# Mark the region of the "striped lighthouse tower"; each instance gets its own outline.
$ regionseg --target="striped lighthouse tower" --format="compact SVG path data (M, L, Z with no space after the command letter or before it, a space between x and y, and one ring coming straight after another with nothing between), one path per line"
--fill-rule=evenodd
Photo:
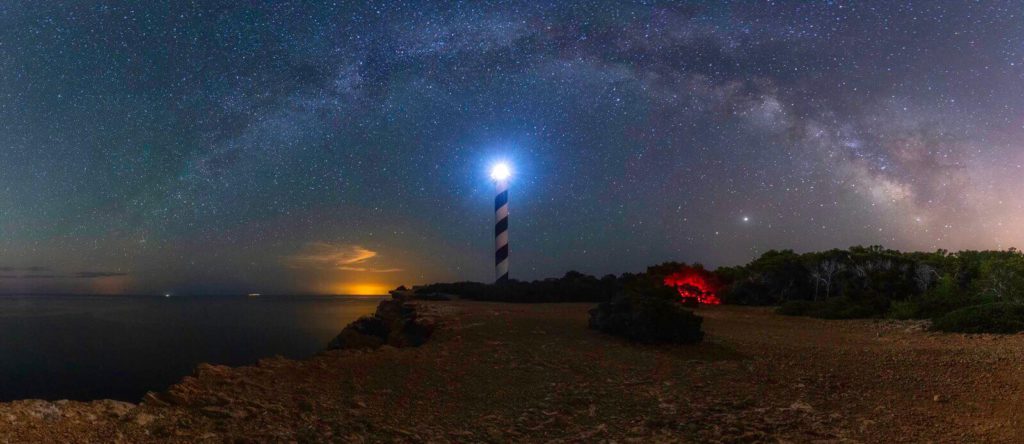
M503 283L508 281L509 277L509 204L508 181L510 171L506 164L499 164L494 167L491 176L496 182L495 215L495 261L496 283Z

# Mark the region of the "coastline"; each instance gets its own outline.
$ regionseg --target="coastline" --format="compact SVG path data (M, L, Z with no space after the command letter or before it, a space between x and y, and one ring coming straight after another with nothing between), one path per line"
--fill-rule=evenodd
M639 346L586 329L586 312L591 304L518 304L454 301L450 302L416 302L422 311L440 319L434 338L420 348L383 347L375 351L328 351L301 362L274 357L246 367L203 366L164 393L150 395L139 404L104 401L83 402L26 400L0 404L0 442L48 441L178 442L267 441L340 442L392 441L409 442L599 441L603 440L655 442L702 441L746 442L1019 441L1023 432L1013 427L1023 415L1017 405L1024 388L1017 366L1024 352L1024 336L930 334L911 321L831 321L776 316L768 309L726 306L699 309L706 322L707 340L695 346Z

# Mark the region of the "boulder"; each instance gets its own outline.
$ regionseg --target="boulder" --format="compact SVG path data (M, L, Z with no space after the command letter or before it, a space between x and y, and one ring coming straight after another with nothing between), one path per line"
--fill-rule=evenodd
M158 417L154 415L141 412L139 412L131 417L131 422L141 427L146 427L158 419Z
M115 418L121 418L125 416L136 408L136 405L126 402L106 399L106 400L95 401L95 404L100 412Z
M393 299L395 300L383 301L377 307L374 317L381 319L384 323L390 327L395 326L407 320L415 318L416 314L415 307L411 304L407 303L400 299Z
M42 419L48 421L54 421L62 417L62 409L56 404L52 402L40 400L27 400L24 404L28 415L36 419Z
M415 306L406 302L402 299L383 301L379 304L374 315L361 318L345 327L340 334L328 344L328 350L345 349L375 349L385 345L396 347L415 347L424 344L433 332L436 324L431 320L418 317Z
M388 339L388 344L397 347L417 347L422 345L426 342L433 332L434 328L433 322L422 318L416 318L402 322L399 328L391 329Z
M416 295L413 291L408 289L401 285L400 287L390 291L389 292L393 299L400 300L407 300L411 299Z
M372 349L377 348L384 344L387 338L388 332L388 328L381 319L374 316L366 316L355 321L344 328L328 345L328 349Z

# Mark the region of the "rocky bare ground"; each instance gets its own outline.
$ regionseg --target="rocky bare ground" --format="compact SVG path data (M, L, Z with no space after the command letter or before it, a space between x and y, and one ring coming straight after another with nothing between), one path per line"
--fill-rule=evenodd
M0 442L379 442L536 442L1024 442L1024 336L972 336L929 333L916 323L884 321L830 321L776 316L766 309L727 307L700 309L707 335L701 345L639 346L586 329L588 304L522 305L456 302L417 302L425 316L436 318L438 327L431 340L419 348L382 347L376 351L334 350L305 361L266 359L255 366L236 368L205 365L165 393L150 395L138 405L108 401L86 403L27 401L0 404Z

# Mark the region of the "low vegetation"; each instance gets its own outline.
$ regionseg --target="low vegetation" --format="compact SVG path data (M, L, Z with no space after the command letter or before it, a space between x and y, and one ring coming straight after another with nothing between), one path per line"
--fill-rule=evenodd
M575 271L569 271L562 277L531 281L512 280L501 284L489 284L473 282L438 283L414 287L414 292L417 299L425 300L436 299L445 299L451 296L472 300L523 303L570 302L604 302L610 300L627 288L639 285L657 286L668 277L683 270L699 275L708 280L713 287L718 288L717 277L713 272L706 271L700 264L692 265L674 262L669 262L650 267L643 273L624 273L618 276L610 274L600 278ZM396 290L405 290L404 286Z
M942 250L931 253L906 253L875 246L799 254L789 250L768 252L745 266L720 268L715 272L725 284L722 297L726 303L750 305L779 305L779 314L836 319L884 317L900 319L932 319L937 329L944 331L1006 333L1024 330L1016 326L1024 322L1024 309L1019 308L1024 301L1024 255L1016 249L1001 251L964 251L953 253Z
M1024 331L1024 304L1013 302L1003 302L971 306L953 311L934 320L932 327L935 330L947 332L974 333L1015 333Z
M867 247L857 246L844 250L835 249L819 252L797 253L791 250L771 250L746 265L706 270L700 265L670 262L650 267L643 273L598 278L576 272L568 272L564 277L530 282L514 281L501 285L468 282L430 285L416 288L416 293L426 297L452 294L466 299L513 302L608 302L639 281L668 282L681 273L687 277L699 276L704 290L713 292L714 300L727 304L777 306L779 314L835 319L876 318L912 319L930 319L937 322L947 316L963 316L974 311L964 309L995 304L1024 304L1024 254L1015 249L1000 251L968 251L902 252L875 246ZM1018 314L1019 310L1007 308L998 320L986 326L983 318L978 318L971 331L1005 332L1010 329L1005 321ZM978 310L998 310L992 307Z
M637 279L637 275L627 274L618 277L611 275L599 278L570 270L562 277L527 282L514 280L501 284L488 284L473 282L439 283L416 287L414 291L419 299L437 298L443 295L453 295L465 299L485 301L532 303L545 302L600 302L609 300L629 283Z
M622 291L612 299L600 304L589 312L589 324L590 328L638 342L653 343L681 343L690 344L702 341L704 334L701 328L703 319L684 307L681 299L674 290L649 279L639 280Z
M702 319L684 306L686 302L675 289L664 284L666 276L680 269L677 263L650 268L643 274L608 275L601 279L576 272L570 272L561 278L529 282L513 281L501 284L488 284L469 282L435 284L419 287L414 290L418 299L446 298L450 295L473 300L511 302L599 302L598 306L590 311L589 327L638 342L653 343L697 343L703 338ZM690 268L700 273L709 273L700 268Z

